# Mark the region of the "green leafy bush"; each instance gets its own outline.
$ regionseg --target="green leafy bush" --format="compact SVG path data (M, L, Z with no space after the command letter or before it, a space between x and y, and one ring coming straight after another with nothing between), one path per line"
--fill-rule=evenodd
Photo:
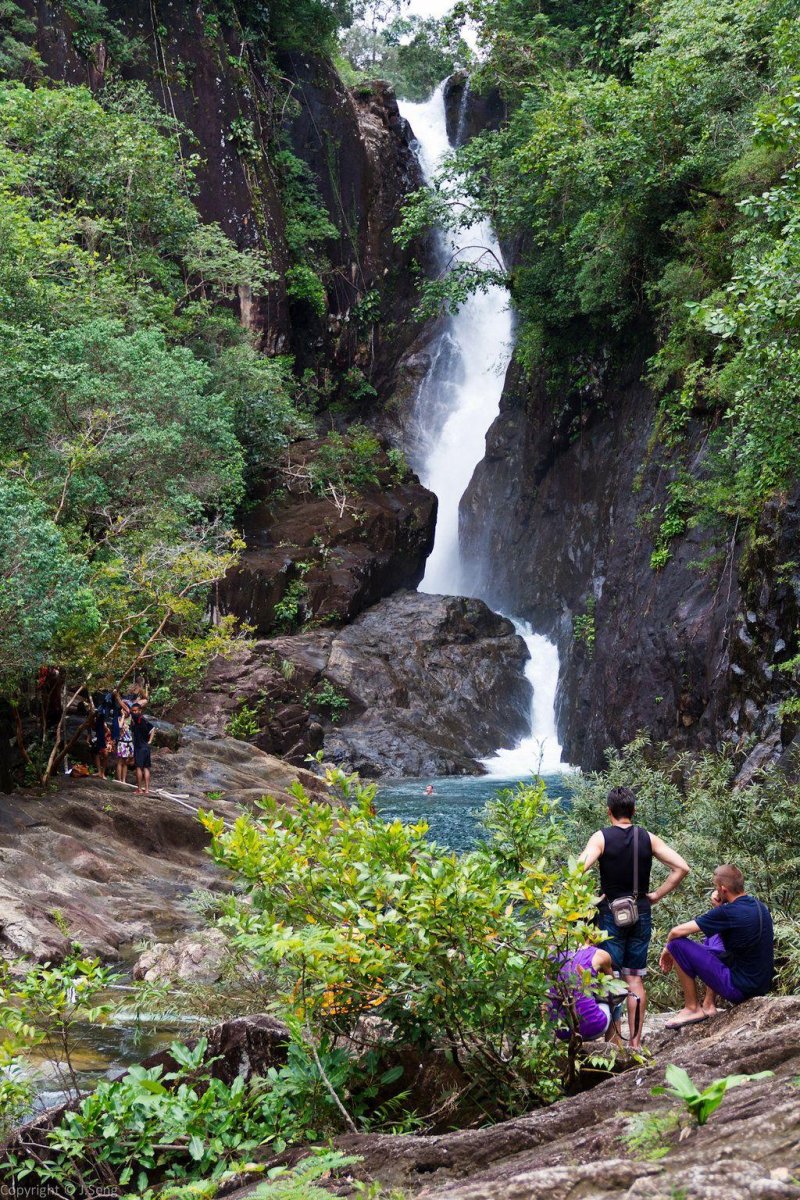
M428 841L426 825L381 821L374 809L375 788L334 770L327 778L345 804L342 808L312 799L296 786L292 811L267 798L258 815L241 817L230 831L212 814L200 814L211 834L214 859L236 875L242 895L231 897L220 920L256 970L277 970L280 1005L320 1046L353 1034L362 1016L372 1012L384 1018L385 1052L394 1044L444 1050L462 1073L470 1094L493 1115L516 1112L557 1094L567 1055L556 1046L544 1004L553 976L552 956L591 938L591 884L574 862L553 862L563 852L561 814L540 783L521 788L487 812L487 839L475 852L458 857Z
M30 1177L64 1186L107 1186L111 1182L140 1194L152 1185L193 1179L214 1181L250 1158L256 1148L268 1142L278 1153L290 1142L317 1140L338 1129L338 1111L313 1059L297 1042L290 1045L285 1066L269 1069L266 1076L247 1082L240 1074L229 1084L214 1076L205 1037L191 1049L175 1041L168 1048L177 1068L132 1066L120 1080L100 1083L46 1135L50 1155L44 1164L13 1154L4 1170L18 1183ZM339 1082L349 1071L349 1059L341 1053L325 1055L325 1073Z
M353 424L344 436L336 431L329 433L315 455L310 465L312 490L322 496L332 487L342 494L352 493L359 495L369 488L378 486L383 454L380 442L376 435L363 424Z
M302 623L305 612L305 604L308 594L308 588L302 578L289 583L283 596L275 605L273 611L273 619L278 630L285 632L290 631Z
M313 692L306 693L305 704L325 711L333 723L337 723L348 709L350 704L349 698L343 693L329 680L323 680Z
M596 599L592 596L587 599L583 613L576 613L573 619L573 634L576 640L584 644L590 654L593 652L596 638Z
M327 309L326 277L330 267L324 249L326 242L339 235L324 206L310 168L289 149L283 149L272 155L272 162L278 173L285 216L285 239L292 261L285 275L287 292L293 299L307 303L318 316L323 316Z
M229 719L225 728L228 735L239 740L246 740L257 735L261 728L261 723L257 709L243 703Z

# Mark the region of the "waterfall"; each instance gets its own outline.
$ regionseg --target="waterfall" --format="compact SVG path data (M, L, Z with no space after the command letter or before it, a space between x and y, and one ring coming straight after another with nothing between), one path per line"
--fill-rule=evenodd
M471 296L456 314L443 319L432 348L431 363L419 387L415 402L415 418L424 432L411 460L424 485L437 495L439 506L434 545L419 590L438 595L477 595L459 545L459 503L485 450L486 433L498 414L505 376L513 351L512 316L505 291L494 286ZM558 771L562 754L555 727L554 703L558 672L557 647L512 616L518 632L526 642L530 656L525 673L533 688L530 734L514 749L501 749L483 764L490 774L519 777L536 770ZM420 103L400 102L401 114L410 122L417 144L420 164L428 182L451 147L447 133L443 82L427 102ZM483 256L502 262L501 250L491 226L486 221L452 235L439 234L436 254L443 269L456 252L460 260L475 261Z

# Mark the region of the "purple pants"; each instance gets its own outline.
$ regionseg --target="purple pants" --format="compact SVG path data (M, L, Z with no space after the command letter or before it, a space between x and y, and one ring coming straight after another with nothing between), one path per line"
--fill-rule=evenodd
M740 1003L747 997L733 984L729 967L720 961L719 953L705 945L686 938L679 938L668 943L666 948L680 968L688 975L699 979L715 992L732 1003Z

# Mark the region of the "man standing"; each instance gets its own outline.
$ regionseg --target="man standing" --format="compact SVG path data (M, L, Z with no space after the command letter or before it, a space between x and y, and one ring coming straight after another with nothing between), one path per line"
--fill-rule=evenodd
M155 731L154 727L144 716L141 702L137 700L131 706L131 731L133 743L137 785L136 792L142 794L149 795L149 791L151 772L151 745Z
M698 1000L696 979L705 983L711 995L716 993L735 1005L753 996L766 994L771 988L774 969L774 932L770 911L764 903L745 893L744 874L736 867L725 863L715 870L713 880L719 903L703 915L675 927L670 932L660 959L661 970L668 971L674 966L684 993L684 1007L666 1027L674 1029L706 1020L714 1012L711 1005L701 1007ZM710 940L719 935L724 947L723 957L710 946L689 940L690 935L702 932Z
M608 794L607 800L610 825L592 835L579 859L586 870L599 863L601 899L599 910L599 927L611 936L601 945L611 956L615 969L626 981L629 991L628 997L629 1043L632 1049L639 1049L645 1014L646 996L644 981L647 971L647 958L651 934L651 907L676 888L689 872L689 866L681 856L655 835L633 824L636 802L636 795L629 787L615 787ZM616 926L610 903L624 897L634 897L639 913L637 922L623 928ZM654 891L650 891L650 876L653 856L669 868L669 875ZM634 871L634 844L638 844L638 864ZM635 875L639 883L634 887Z

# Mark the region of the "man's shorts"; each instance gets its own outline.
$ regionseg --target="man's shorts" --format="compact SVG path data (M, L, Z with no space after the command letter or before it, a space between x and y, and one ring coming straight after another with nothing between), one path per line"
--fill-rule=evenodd
M639 901L639 920L632 926L623 930L617 927L606 904L601 905L598 914L598 921L600 928L609 934L609 938L600 944L600 948L608 952L611 957L614 969L623 976L645 976L647 972L647 959L652 930L650 903Z
M150 745L146 743L135 748L134 757L135 767L141 769L151 769L151 750Z

